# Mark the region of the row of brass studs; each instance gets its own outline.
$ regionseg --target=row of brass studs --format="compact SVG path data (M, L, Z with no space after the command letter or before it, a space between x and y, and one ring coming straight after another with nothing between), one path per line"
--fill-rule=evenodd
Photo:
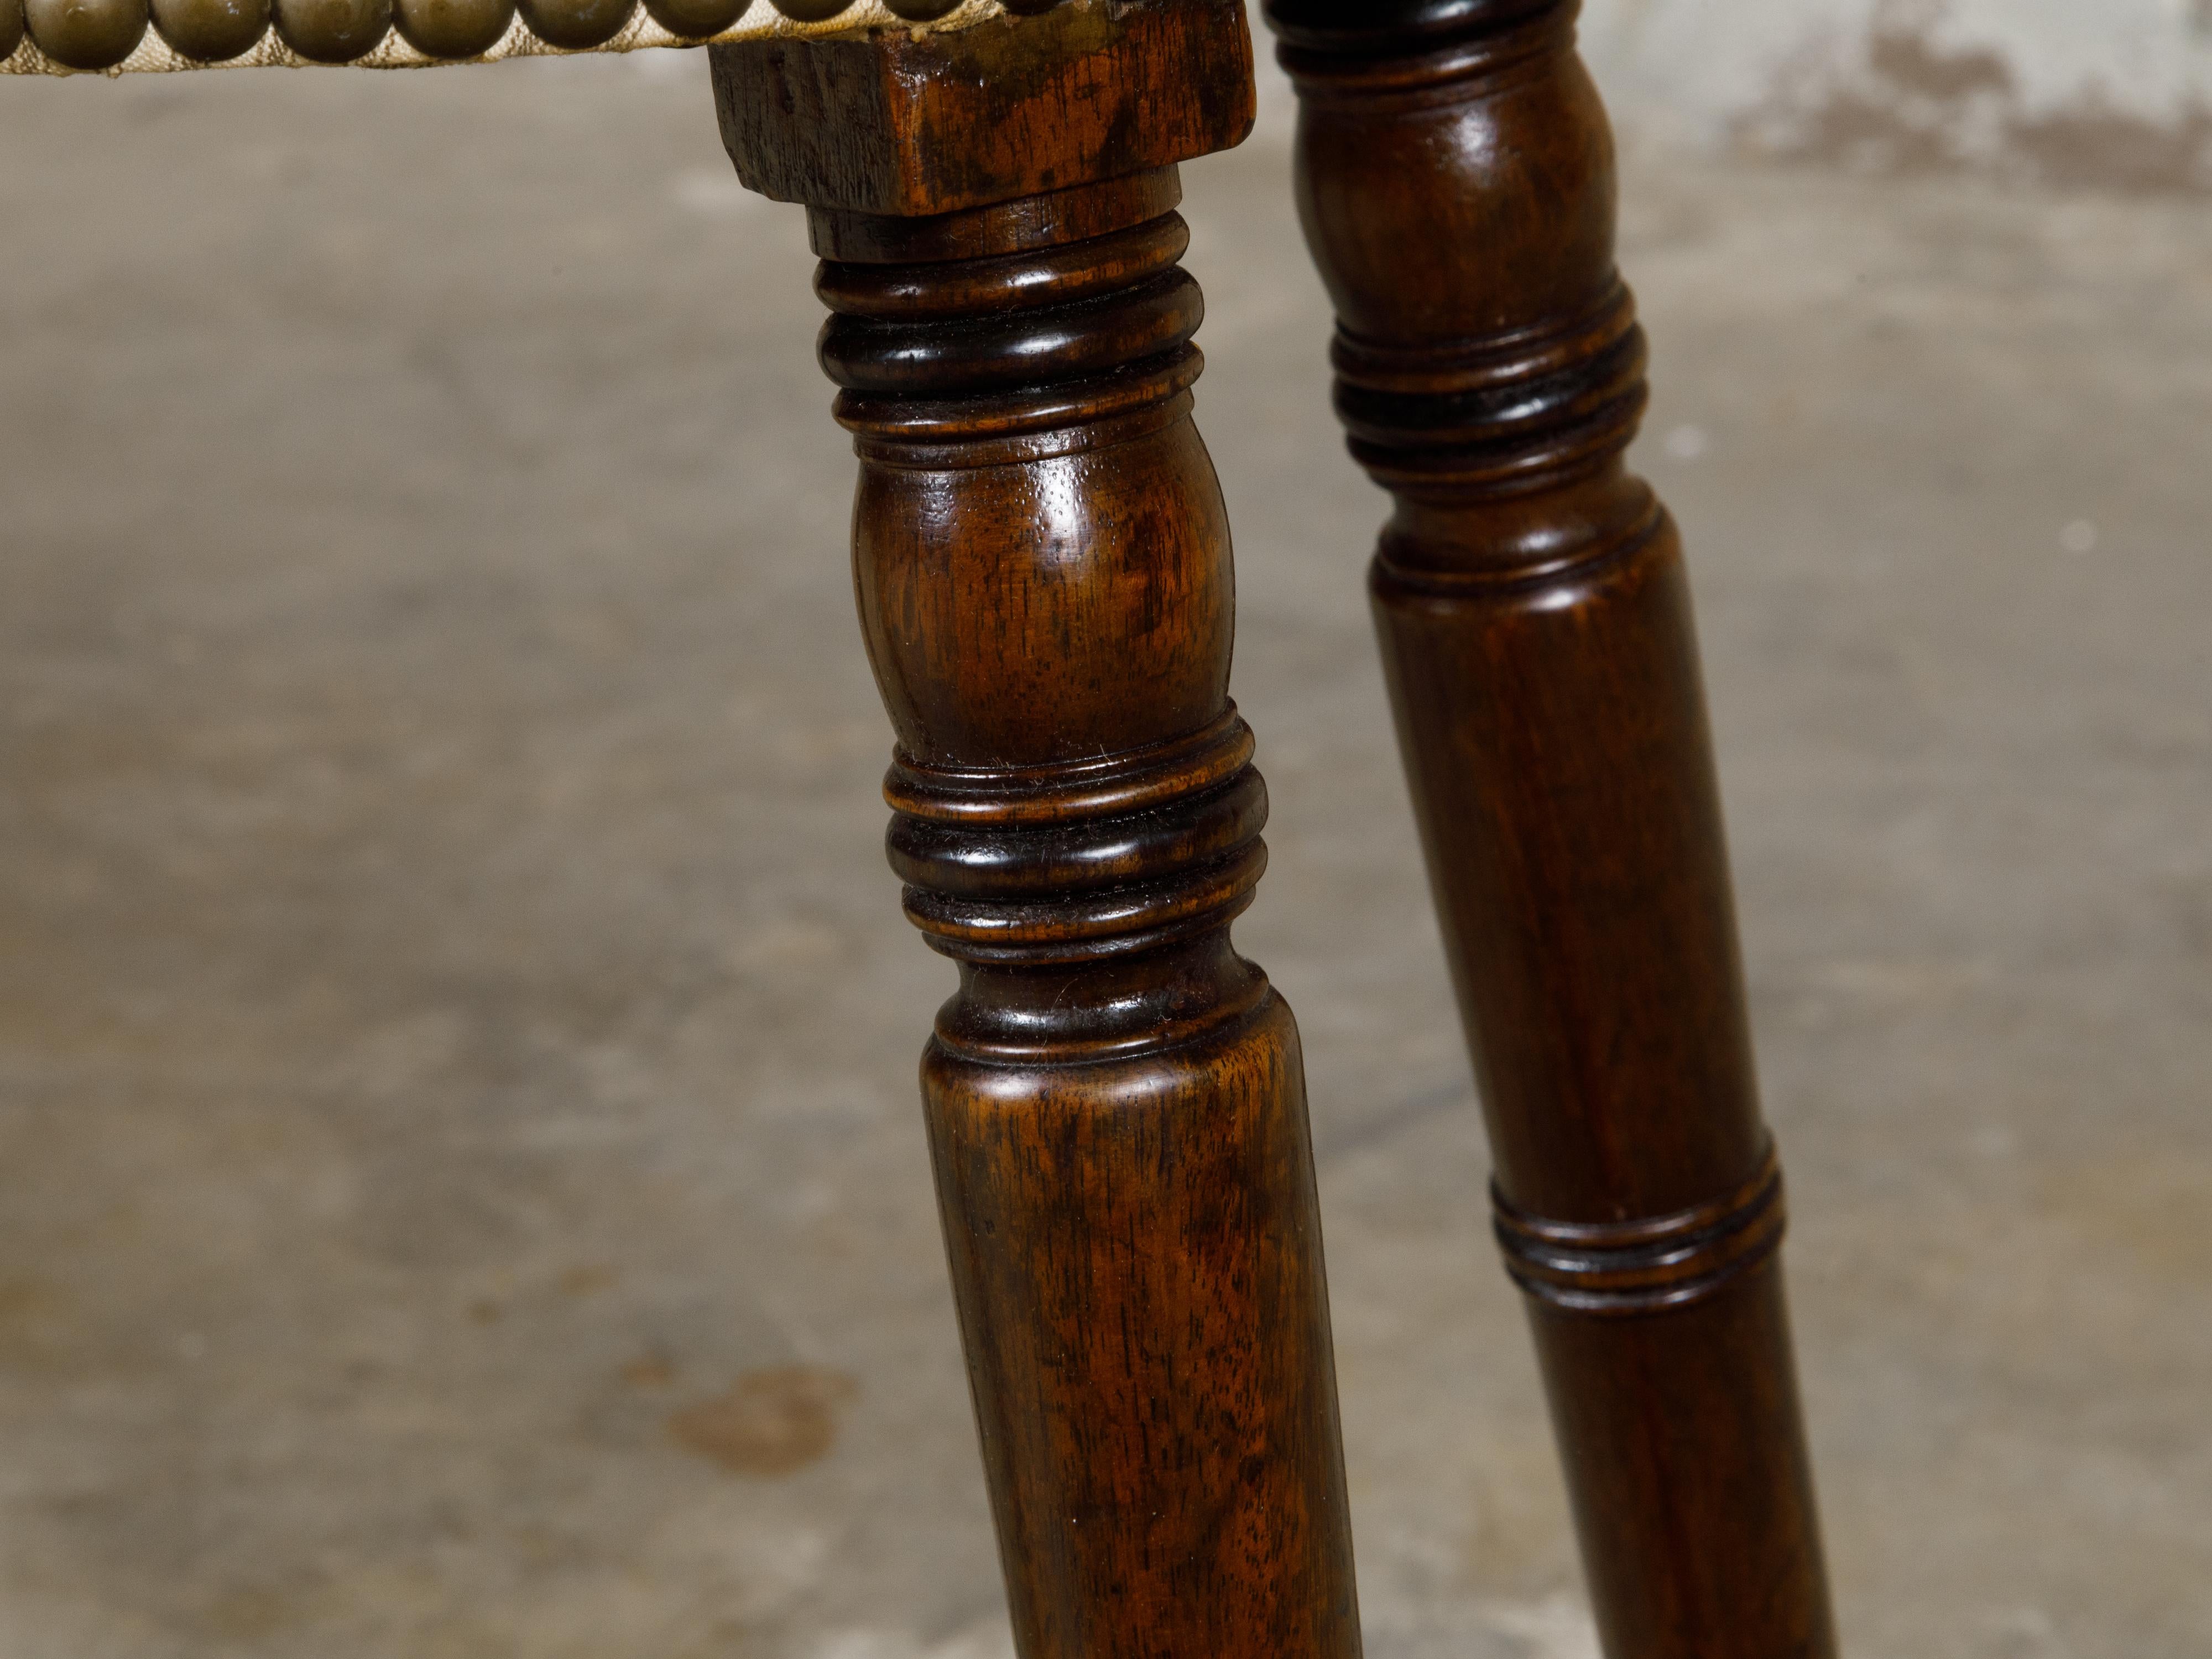
M431 58L465 59L486 53L507 34L519 9L525 27L546 45L572 52L604 46L632 22L641 0L0 0L0 62L14 55L27 33L41 53L68 69L91 71L115 69L137 51L150 26L175 52L198 64L216 64L237 59L260 44L271 29L291 52L314 64L356 63L374 52L395 28L408 45ZM651 18L679 40L705 40L732 28L761 0L641 0ZM823 23L850 9L854 0L765 0L774 10L798 22ZM890 12L908 21L932 22L954 11L963 0L883 0ZM1006 9L1024 13L1047 9L1055 0L1007 0Z

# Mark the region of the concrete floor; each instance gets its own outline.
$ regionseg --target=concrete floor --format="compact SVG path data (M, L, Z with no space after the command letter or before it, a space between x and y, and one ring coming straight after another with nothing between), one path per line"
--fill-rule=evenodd
M915 1053L950 975L899 920L876 790L888 743L852 621L842 540L853 463L827 415L799 215L742 197L720 158L696 58L384 77L316 74L9 84L0 95L0 1653L10 1659L993 1659L1005 1627L912 1089ZM2202 200L2010 195L1942 181L1886 185L1631 153L1625 256L1655 335L1658 393L1640 456L1685 522L1698 584L1769 1102L1793 1177L1792 1284L1846 1646L1857 1659L2200 1659L2212 1639L2212 210ZM1324 309L1293 238L1279 136L1187 170L1211 365L1200 405L1241 532L1240 695L1275 794L1272 872L1239 937L1300 1011L1310 1061L1365 1617L1375 1659L1587 1659L1593 1650L1520 1314L1483 1237L1483 1156L1373 667L1359 571L1382 502L1341 458L1324 402Z

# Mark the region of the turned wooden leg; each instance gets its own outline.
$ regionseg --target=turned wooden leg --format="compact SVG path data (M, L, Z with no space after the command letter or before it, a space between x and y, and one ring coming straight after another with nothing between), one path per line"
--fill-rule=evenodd
M925 1114L1018 1646L1029 1659L1357 1659L1358 1642L1322 1255L1297 1036L1288 1008L1228 937L1262 871L1266 794L1227 691L1233 601L1228 526L1214 471L1190 416L1201 299L1177 262L1187 244L1173 161L1240 139L1251 119L1249 39L1239 6L1184 0L1114 12L1090 6L957 35L717 49L717 99L740 175L809 202L829 320L819 350L862 462L854 523L854 578L866 646L896 734L889 843L911 919L960 971L921 1064Z
M1601 1633L1613 1659L1826 1659L1834 1650L1776 1251L1784 1225L1780 1179L1756 1099L1723 837L1679 543L1667 514L1620 459L1644 406L1644 341L1613 264L1613 167L1604 112L1573 48L1573 0L1268 0L1302 102L1298 172L1302 220L1339 315L1337 403L1356 457L1396 498L1370 576L1388 678L1492 1142L1497 1231L1510 1273L1527 1293Z

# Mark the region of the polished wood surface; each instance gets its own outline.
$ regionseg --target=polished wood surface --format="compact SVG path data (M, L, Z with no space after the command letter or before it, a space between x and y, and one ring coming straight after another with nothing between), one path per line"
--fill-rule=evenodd
M1062 37L1093 91L1027 139L1018 191L980 204L956 188L900 216L870 211L900 180L854 186L854 167L908 170L861 122L834 165L821 157L818 102L790 132L728 119L733 93L776 76L871 110L908 48L886 40L794 69L807 46L718 51L726 132L744 177L774 177L810 204L828 321L819 350L860 458L853 559L863 635L896 734L889 848L911 920L960 969L921 1063L924 1107L1017 1644L1025 1659L1354 1659L1359 1647L1321 1243L1297 1036L1289 1010L1228 936L1262 872L1266 799L1249 731L1227 698L1234 587L1224 505L1191 414L1202 299L1187 272L1173 161L1241 137L1252 116L1249 34L1236 6L1169 0L1151 6L1085 8L1087 33ZM933 71L905 85L927 131L979 145L971 82ZM1134 137L1150 110L1184 104L1206 113L1180 135ZM1164 52L1161 41L1195 29L1207 45Z
M1612 145L1601 102L1573 48L1573 0L1270 0L1269 15L1302 100L1297 173L1301 218L1337 312L1337 403L1356 458L1395 498L1370 576L1387 675L1493 1148L1496 1230L1510 1273L1527 1294L1602 1638L1612 1659L1829 1659L1833 1640L1779 1275L1782 1182L1757 1102L1723 842L1680 544L1671 520L1621 459L1644 404L1644 341L1614 265Z
M1232 0L1043 0L1026 12L938 34L884 30L842 39L746 41L710 51L722 137L744 184L774 198L887 216L927 216L1127 175L1231 147L1249 133L1253 114L1250 36L1242 6Z

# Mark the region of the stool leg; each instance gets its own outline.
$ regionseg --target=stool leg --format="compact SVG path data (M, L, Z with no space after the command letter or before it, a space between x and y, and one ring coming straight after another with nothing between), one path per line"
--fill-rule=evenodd
M1177 263L1188 242L1173 165L1129 167L1115 149L1172 143L1167 160L1236 140L1250 118L1249 40L1240 6L1204 0L1173 7L1080 8L955 34L716 50L717 100L742 177L790 180L810 204L828 321L819 351L860 459L853 560L862 631L896 735L889 848L911 919L960 971L921 1066L925 1115L1018 1650L1028 1659L1353 1659L1359 1647L1318 1217L1297 1036L1289 1009L1229 938L1261 873L1266 799L1249 731L1227 698L1234 597L1226 510L1191 413L1200 295ZM850 147L817 167L809 143ZM905 191L923 211L884 212Z
M1357 458L1396 500L1370 574L1386 673L1492 1143L1497 1231L1510 1273L1527 1294L1602 1638L1613 1659L1828 1659L1833 1641L1776 1252L1784 1223L1779 1176L1757 1104L1723 836L1679 543L1666 513L1620 460L1644 406L1644 342L1613 265L1613 159L1603 109L1573 49L1573 0L1382 8L1361 0L1269 0L1300 99L1301 217L1339 314L1337 401Z
M1189 417L1199 294L1174 263L1188 236L1171 211L1072 246L1021 247L1025 282L1094 289L1076 334L1066 307L998 312L988 344L952 327L978 284L1004 280L1003 264L824 264L817 286L837 312L822 345L863 460L855 532L856 584L872 659L898 733L890 848L912 919L962 969L923 1062L923 1091L953 1277L1021 1652L1027 1656L1344 1655L1358 1648L1327 1311L1298 1042L1289 1010L1228 938L1261 873L1266 799L1248 731L1226 699L1232 604L1228 528L1211 464ZM1120 368L1124 333L1170 348L1103 386L1073 373L1100 349ZM1030 388L986 394L974 381L976 353L1018 356ZM890 388L957 337L966 351L922 373L922 404Z

